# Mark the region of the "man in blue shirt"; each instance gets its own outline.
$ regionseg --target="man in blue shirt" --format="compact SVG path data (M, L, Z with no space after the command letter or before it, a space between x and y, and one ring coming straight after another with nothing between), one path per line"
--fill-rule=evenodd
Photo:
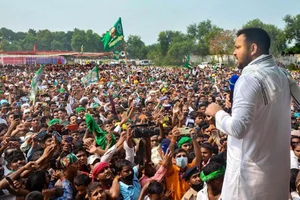
M116 163L116 169L120 176L120 182L119 180L120 187L120 191L121 195L124 200L134 200L138 199L139 195L141 191L141 186L137 177L138 175L138 169L135 165L135 167L133 167L131 162L127 160L124 159Z

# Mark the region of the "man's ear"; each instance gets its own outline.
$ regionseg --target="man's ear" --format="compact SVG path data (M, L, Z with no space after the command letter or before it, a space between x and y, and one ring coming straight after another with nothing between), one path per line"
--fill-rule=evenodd
M252 56L256 55L258 52L258 48L257 44L253 43L252 43L250 47L250 51L251 55Z

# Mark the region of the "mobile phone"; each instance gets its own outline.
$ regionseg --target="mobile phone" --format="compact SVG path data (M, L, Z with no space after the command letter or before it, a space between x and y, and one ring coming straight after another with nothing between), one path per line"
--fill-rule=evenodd
M7 176L5 178L8 182L10 185L10 186L15 187L13 182L11 178Z
M187 127L183 128L178 128L179 131L181 135L189 135L190 133L191 128Z
M168 96L164 96L160 98L160 101L162 101L168 98L166 97Z
M135 101L134 106L137 107L140 101L140 99L138 97Z
M42 138L46 135L47 131L45 130L41 130L43 131L39 132L39 134L34 138L36 141Z
M61 132L63 127L64 127L64 126L60 124L59 124L52 125L55 127L55 129L57 132Z
M54 135L56 139L60 144L62 140L62 136L56 131L53 131L52 134L53 135Z
M68 143L72 143L73 139L72 136L69 136L65 138L65 141Z
M76 124L71 124L73 125L68 125L67 124L66 129L69 129L71 131L77 130L78 129L78 125Z
M164 107L166 111L170 111L171 107L170 105L166 105L168 106L164 106Z
M188 122L187 127L192 128L194 128L194 123L190 122Z
M20 116L18 114L14 114L13 117L14 120L19 119L20 119Z

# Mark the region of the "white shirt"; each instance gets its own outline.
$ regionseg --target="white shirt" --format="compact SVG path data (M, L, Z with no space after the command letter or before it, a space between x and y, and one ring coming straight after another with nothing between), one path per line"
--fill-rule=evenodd
M298 157L293 153L295 152L291 150L290 153L290 159L291 157L290 164L291 162L290 167L290 169L299 169L300 164L298 160Z
M272 67L265 68L271 73L267 76L272 80L273 84L277 84L281 88L280 92L276 93L276 99L265 106L262 91L257 79L247 74L242 74L236 83L234 92L232 112L231 116L223 110L216 113L216 127L220 130L228 134L227 166L222 191L222 200L246 200L250 199L261 200L281 200L288 199L289 185L290 161L289 149L291 124L290 104L291 100L288 80L284 74L275 66L275 61Z
M203 189L200 190L197 194L197 200L209 200L208 195L207 188L207 184L205 184L203 188ZM219 200L223 200L222 199L220 196Z

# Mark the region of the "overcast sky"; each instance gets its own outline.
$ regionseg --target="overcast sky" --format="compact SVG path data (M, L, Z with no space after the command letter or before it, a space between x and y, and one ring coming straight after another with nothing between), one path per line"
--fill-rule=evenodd
M76 28L87 30L91 29L100 35L106 31L114 24L118 17L122 17L124 33L125 37L131 34L140 36L146 44L151 44L157 42L158 35L160 31L171 30L176 30L186 32L186 27L190 24L197 23L204 20L209 19L215 24L224 29L239 29L248 21L259 17L263 22L274 24L280 28L284 28L284 23L282 19L286 14L296 15L300 13L300 0L253 0L249 1L243 0L47 0L0 0L0 27L5 27L14 31L28 31L29 27L36 30L45 29L52 31L67 31Z

